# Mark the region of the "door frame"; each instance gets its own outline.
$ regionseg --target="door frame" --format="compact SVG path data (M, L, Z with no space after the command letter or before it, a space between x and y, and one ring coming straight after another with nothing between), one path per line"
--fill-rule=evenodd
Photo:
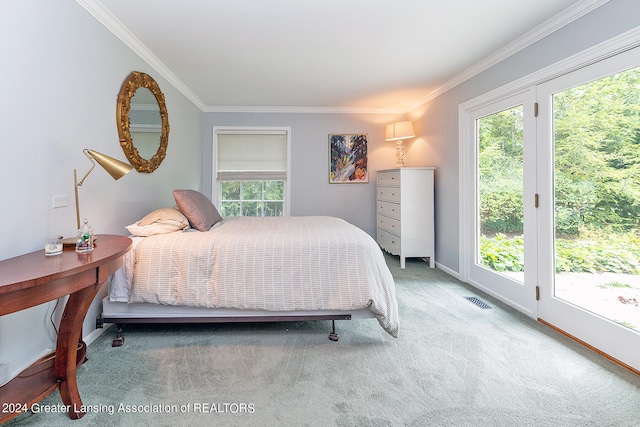
M479 108L484 105L535 86L625 52L640 46L640 26L610 39L507 84L477 97L464 103L459 106L459 136L458 145L459 159L458 163L459 187L459 236L458 240L459 250L459 279L486 292L484 283L473 283L469 281L468 253L474 249L470 236L468 213L473 208L467 205L470 198L469 192L474 191L476 187L468 187L468 172L473 164L473 160L464 154L470 140L468 111ZM640 366L635 363L631 368L625 361L629 360L626 354L614 355L610 356L567 332L567 335L637 373L640 372ZM513 304L503 296L487 292L498 299L526 314L539 320L538 315L539 308L537 302L533 312L528 312L521 307Z
M459 117L461 140L465 142L460 147L461 204L460 221L460 279L478 288L524 313L535 318L537 306L535 301L536 287L536 268L526 268L536 257L536 236L537 222L534 204L534 198L536 182L535 145L535 134L536 130L534 113L535 89L530 87L509 95L488 101L479 99L471 103L462 104L459 111ZM477 119L520 105L523 107L523 138L524 164L523 195L525 250L525 268L523 282L515 280L476 263L476 249L479 245L477 227L478 197L477 174Z

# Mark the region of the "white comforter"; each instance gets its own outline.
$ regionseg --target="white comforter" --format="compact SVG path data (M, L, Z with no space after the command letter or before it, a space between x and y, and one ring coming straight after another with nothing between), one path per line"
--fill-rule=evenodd
M143 302L179 306L218 307L275 311L349 310L369 307L376 316L381 326L392 336L397 337L399 322L394 282L380 249L374 240L362 230L337 217L272 217L266 218L244 217L227 220L207 232L178 232L141 238L135 246L134 254L112 281L110 296L111 301Z

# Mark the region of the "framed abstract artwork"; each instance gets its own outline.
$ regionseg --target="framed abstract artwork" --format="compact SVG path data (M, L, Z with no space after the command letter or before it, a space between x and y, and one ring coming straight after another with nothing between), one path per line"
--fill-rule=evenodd
M368 183L367 149L368 139L368 134L329 134L329 146L330 158L329 183Z

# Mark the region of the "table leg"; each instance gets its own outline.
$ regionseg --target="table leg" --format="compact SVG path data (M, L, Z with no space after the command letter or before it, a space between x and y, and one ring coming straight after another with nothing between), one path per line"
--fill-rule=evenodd
M81 339L82 325L87 312L101 285L94 285L80 290L70 295L64 310L60 323L56 347L55 372L59 385L60 394L64 405L70 406L69 417L73 419L81 418L85 413L82 401L77 387L76 374L78 351L77 346Z

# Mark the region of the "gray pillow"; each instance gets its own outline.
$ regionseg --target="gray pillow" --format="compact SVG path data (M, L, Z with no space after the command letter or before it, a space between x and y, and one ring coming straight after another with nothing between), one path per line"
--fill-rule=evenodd
M222 220L222 218L215 207L207 197L198 191L190 190L175 189L173 192L174 199L179 210L188 220L192 228L201 231L208 231L213 225Z

